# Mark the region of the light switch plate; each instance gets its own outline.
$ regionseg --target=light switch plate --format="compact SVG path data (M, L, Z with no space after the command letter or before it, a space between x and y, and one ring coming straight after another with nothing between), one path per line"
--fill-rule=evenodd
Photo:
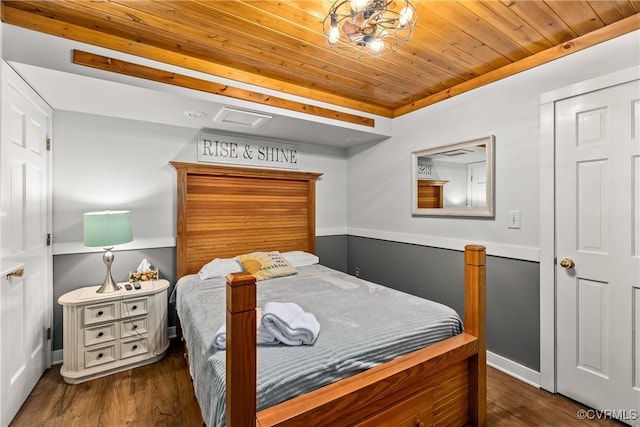
M508 228L513 229L520 229L521 227L521 212L518 210L509 210L508 213Z

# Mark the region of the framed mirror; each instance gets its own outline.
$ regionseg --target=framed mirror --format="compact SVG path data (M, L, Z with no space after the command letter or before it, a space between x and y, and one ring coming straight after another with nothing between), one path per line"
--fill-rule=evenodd
M494 217L494 163L495 137L492 135L484 138L413 152L411 157L412 179L412 214L419 215Z

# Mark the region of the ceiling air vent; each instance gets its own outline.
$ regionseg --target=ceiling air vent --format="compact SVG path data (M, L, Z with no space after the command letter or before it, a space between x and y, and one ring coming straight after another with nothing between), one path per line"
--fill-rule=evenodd
M213 120L216 123L220 123L244 127L256 128L262 125L272 118L272 116L246 111L223 107Z
M457 150L452 150L443 152L438 154L440 156L452 157L457 156L473 153L475 151L472 149L455 149Z

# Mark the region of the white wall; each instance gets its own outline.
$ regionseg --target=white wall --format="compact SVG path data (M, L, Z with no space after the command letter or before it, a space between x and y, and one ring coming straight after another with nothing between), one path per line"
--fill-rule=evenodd
M93 250L82 245L83 233L82 213L94 210L113 209L131 209L135 241L126 246L121 244L120 249L174 246L176 215L176 174L169 161L196 162L197 129L57 110L54 117L53 164L53 212L54 254L75 253ZM317 184L317 235L344 234L346 227L346 177L347 165L346 154L343 149L299 144L301 170L324 173Z
M538 261L539 256L539 167L540 95L544 92L632 66L640 64L640 31L636 31L519 74L395 119L393 123L393 137L378 144L351 149L349 153L348 174L348 226L349 234L456 249L461 249L465 242L485 244L490 254ZM410 152L483 137L494 134L496 138L496 219L470 219L411 216L410 172ZM522 229L507 229L507 210L521 210Z

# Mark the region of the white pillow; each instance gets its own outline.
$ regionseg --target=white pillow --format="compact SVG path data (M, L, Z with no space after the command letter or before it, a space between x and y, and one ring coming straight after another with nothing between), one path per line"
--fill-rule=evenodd
M230 273L240 272L245 271L236 258L225 259L217 258L202 267L198 273L200 279L205 280L211 278L226 277Z
M316 255L309 253L301 251L292 251L281 253L286 260L290 264L295 267L300 267L307 266L319 263L319 259Z

